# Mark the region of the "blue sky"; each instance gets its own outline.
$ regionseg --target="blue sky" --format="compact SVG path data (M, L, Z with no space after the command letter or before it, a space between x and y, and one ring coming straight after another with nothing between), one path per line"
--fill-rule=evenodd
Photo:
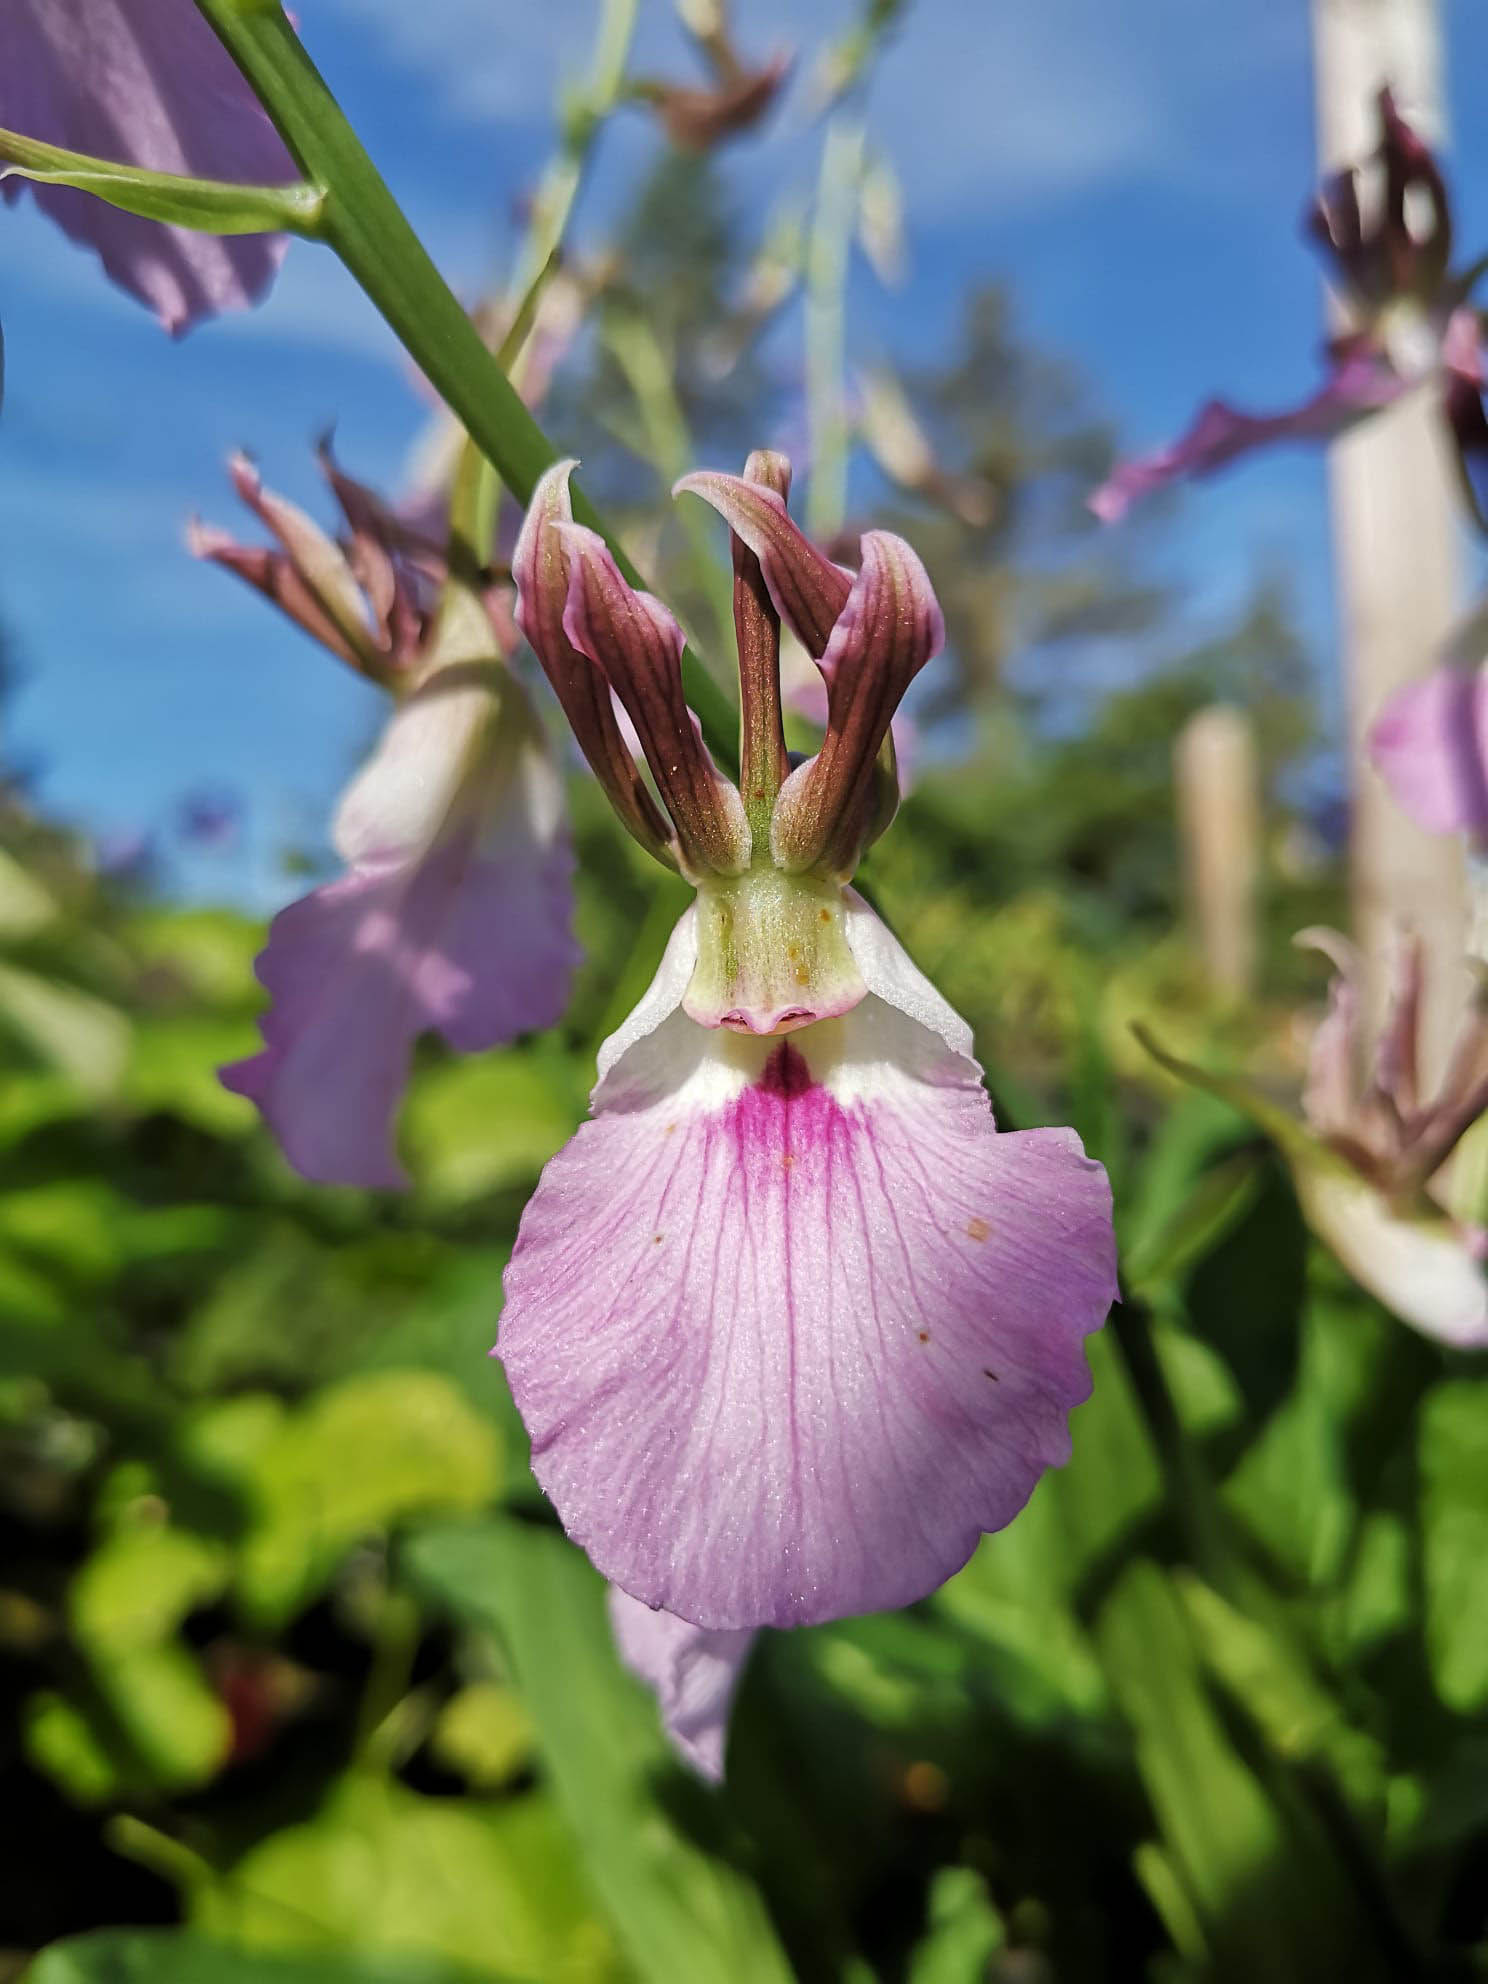
M191 512L237 524L221 463L233 446L249 446L273 485L314 501L308 442L331 422L355 472L393 485L425 415L392 339L327 253L297 244L267 305L174 343L23 202L1 214L0 309L6 336L6 401L0 429L0 611L25 671L6 746L38 764L47 807L100 833L161 826L188 788L230 786L250 799L245 841L230 855L185 857L182 883L268 906L289 892L278 850L320 842L332 799L377 715L377 698L225 575L192 563L180 545ZM1199 9L1184 0L918 0L874 84L872 129L903 179L913 259L910 281L871 312L862 356L923 354L944 344L968 280L1006 280L1029 334L1073 362L1134 446L1166 440L1213 390L1258 406L1294 397L1311 382L1320 319L1317 277L1296 225L1314 170L1306 0ZM548 156L555 85L585 61L593 1L302 0L305 38L449 278L466 294L503 267L512 205ZM1257 461L1187 495L1167 537L1164 566L1190 588L1196 621L1222 614L1260 564L1283 562L1296 572L1302 615L1326 666L1333 656L1324 477L1320 460L1291 452ZM1488 144L1469 117L1465 83L1488 63L1488 17L1458 0L1447 19L1461 238L1470 248L1488 237ZM763 132L729 151L726 167L741 197L765 198L811 168L812 146L798 89ZM751 48L812 47L854 11L841 0L738 0L739 33ZM600 235L659 142L635 113L607 134L578 231ZM643 0L638 69L680 72L687 62L668 0Z

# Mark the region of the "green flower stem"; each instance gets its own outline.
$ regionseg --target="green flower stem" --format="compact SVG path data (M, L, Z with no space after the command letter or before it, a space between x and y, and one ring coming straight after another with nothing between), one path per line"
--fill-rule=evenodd
M510 489L524 503L558 452L532 417L438 271L307 54L277 0L196 0L197 5L259 98L307 178L324 193L317 236L334 250ZM716 756L731 764L735 718L729 703L693 655L683 657L689 696ZM618 542L575 487L574 514L605 537L630 582L644 583Z
M287 231L311 239L321 238L325 198L319 186L307 183L260 186L231 184L158 172L65 149L0 129L0 178L14 177L87 191L110 205L143 218L212 234L229 235Z

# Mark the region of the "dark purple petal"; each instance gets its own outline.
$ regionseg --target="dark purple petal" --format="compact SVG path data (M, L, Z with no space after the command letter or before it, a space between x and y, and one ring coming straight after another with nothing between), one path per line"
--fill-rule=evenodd
M292 162L263 110L191 0L7 0L0 8L0 125L52 144L146 168L248 184L284 183L297 177ZM206 315L245 306L264 294L283 256L286 241L279 235L215 237L139 219L72 188L32 186L37 203L76 241L96 250L109 276L154 310L168 330L178 334Z
M1339 355L1335 369L1318 393L1291 411L1273 415L1250 415L1216 399L1208 403L1181 439L1165 449L1122 463L1089 500L1090 507L1104 523L1119 521L1135 501L1181 478L1205 476L1243 455L1274 442L1290 440L1329 441L1400 397L1408 386L1377 347L1358 341Z
M794 771L779 795L772 828L772 849L782 866L798 870L817 868L847 877L856 865L877 811L876 771L879 753L910 680L944 645L944 619L922 563L903 538L875 530L862 538L862 564L820 662L828 697L827 733L817 756Z
M565 459L546 471L535 489L513 552L512 573L517 595L516 621L547 675L580 748L622 822L643 848L675 865L672 836L639 771L617 724L610 681L571 641L564 627L569 591L571 555L562 538L562 527L573 522L569 483L575 462Z
M1414 294L1426 301L1434 296L1445 276L1451 259L1452 221L1445 183L1433 152L1397 110L1390 88L1380 90L1378 104L1382 130L1381 156L1385 172L1385 209L1380 231L1382 255L1391 295ZM1423 232L1413 225L1409 196L1424 189L1431 214L1430 226Z
M658 598L629 586L600 535L583 526L560 523L555 527L569 557L569 590L562 625L569 642L603 673L631 718L663 803L674 824L684 870L695 877L708 871L733 874L747 865L752 841L738 791L717 771L686 700L681 665L685 637L674 616Z

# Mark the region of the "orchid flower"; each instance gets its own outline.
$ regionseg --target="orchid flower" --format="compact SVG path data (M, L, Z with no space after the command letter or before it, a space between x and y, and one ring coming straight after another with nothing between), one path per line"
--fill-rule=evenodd
M1449 1159L1469 1129L1488 1111L1488 1010L1481 992L1475 997L1436 1097L1425 1101L1419 1091L1417 1032L1421 1007L1422 953L1416 942L1402 944L1393 998L1373 1051L1373 1066L1361 1086L1355 1074L1362 1061L1359 960L1353 947L1334 931L1307 930L1295 941L1323 952L1335 965L1327 1013L1313 1033L1298 1121L1245 1080L1213 1075L1172 1059L1143 1035L1145 1045L1170 1071L1223 1097L1267 1132L1288 1164L1307 1223L1358 1283L1402 1319L1436 1341L1458 1348L1488 1347L1488 1238L1478 1206L1456 1206Z
M296 171L271 122L190 0L8 0L0 12L0 125L62 147L154 170L253 184L289 182ZM281 235L211 236L129 215L84 192L58 185L35 184L35 202L75 241L97 252L109 277L156 312L166 329L177 335L205 316L251 304L265 293L282 259L286 242ZM3 190L12 200L27 181L8 179Z
M326 448L321 458L348 520L349 541L339 545L298 508L265 490L245 460L232 465L237 490L279 540L279 550L239 546L221 532L195 525L190 548L245 577L334 653L389 690L396 706L380 743L340 800L331 838L348 871L278 913L256 970L273 1003L261 1020L263 1051L221 1071L225 1086L254 1100L294 1168L310 1180L392 1189L407 1183L393 1149L393 1122L415 1038L434 1029L457 1051L484 1050L557 1020L578 954L572 937L571 859L559 776L527 694L503 660L498 603L442 570L440 556L372 493L340 472Z
M739 476L697 473L677 485L717 507L731 527L741 696L741 779L737 787L717 770L682 694L682 631L662 601L628 586L601 539L573 521L564 462L539 483L513 559L519 618L603 786L632 834L696 889L639 1004L601 1048L590 1119L546 1168L524 1215L509 1268L497 1350L531 1437L534 1471L570 1534L629 1597L709 1633L807 1623L917 1600L966 1562L980 1535L1012 1520L1044 1470L1069 1456L1068 1415L1091 1388L1082 1340L1102 1323L1115 1290L1109 1186L1071 1130L996 1131L965 1022L940 998L850 882L862 853L893 817L898 789L883 749L899 698L942 643L942 618L920 559L899 537L868 531L856 574L835 566L790 520L785 459L760 452ZM815 658L827 683L828 721L820 752L792 769L782 739L778 657L782 618ZM612 686L640 737L656 796L626 749L609 701Z
M1283 440L1329 441L1420 387L1436 394L1455 439L1470 494L1472 468L1488 451L1488 421L1483 408L1484 362L1480 314L1466 301L1479 269L1451 276L1452 223L1447 188L1434 155L1398 111L1388 88L1379 94L1381 140L1373 165L1381 187L1377 220L1367 224L1357 171L1339 173L1326 184L1308 209L1308 229L1329 259L1349 312L1350 329L1329 344L1329 370L1320 388L1294 409L1256 416L1216 399L1205 405L1183 437L1169 446L1120 464L1090 499L1090 507L1106 523L1121 519L1134 501L1185 476L1203 476L1258 448ZM1427 210L1424 227L1415 209Z

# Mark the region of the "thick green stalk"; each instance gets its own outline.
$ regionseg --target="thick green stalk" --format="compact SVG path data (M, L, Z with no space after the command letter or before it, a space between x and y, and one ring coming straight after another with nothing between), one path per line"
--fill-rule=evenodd
M424 373L517 497L524 502L558 453L526 408L437 269L307 54L277 0L196 0L197 5L259 98L306 177L324 193L317 233L339 256ZM694 656L683 657L688 693L716 756L732 761L734 715L727 701ZM618 542L575 487L574 514L606 537L626 578L642 583Z

